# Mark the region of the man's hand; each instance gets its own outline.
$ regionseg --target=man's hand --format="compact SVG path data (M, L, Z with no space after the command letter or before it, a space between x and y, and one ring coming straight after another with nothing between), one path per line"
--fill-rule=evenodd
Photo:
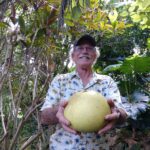
M105 116L105 120L108 122L105 127L98 131L98 134L102 134L105 133L110 130L114 128L117 122L119 122L121 120L125 121L125 120L127 116L125 112L126 111L121 110L116 108L114 102L112 100L108 100L108 104L109 104L111 110L111 114Z
M75 134L77 133L75 130L69 127L70 126L70 122L64 117L64 110L66 106L68 103L67 101L64 101L60 102L57 114L56 115L57 119L58 117L59 122L64 129L69 132Z

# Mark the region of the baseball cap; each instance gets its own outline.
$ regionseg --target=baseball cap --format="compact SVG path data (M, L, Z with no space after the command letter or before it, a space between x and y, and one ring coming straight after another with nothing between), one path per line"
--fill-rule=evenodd
M86 34L82 36L76 41L75 40L74 46L78 46L84 43L88 43L92 46L95 47L96 45L96 43L95 39L91 36L87 34Z

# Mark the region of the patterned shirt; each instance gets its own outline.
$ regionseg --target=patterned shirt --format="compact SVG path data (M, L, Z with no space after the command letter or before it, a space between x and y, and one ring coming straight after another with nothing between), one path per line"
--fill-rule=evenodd
M74 93L85 90L92 90L96 91L100 93L107 99L112 99L117 107L119 108L123 108L122 106L120 93L116 84L112 78L108 76L95 73L93 73L93 76L89 83L85 86L83 85L82 81L79 76L76 72L72 72L70 73L58 75L53 79L52 83L51 83L46 96L45 102L40 110L44 110L45 108L52 107L57 104L61 101L65 100L65 101L69 99L69 97L73 95ZM79 135L75 135L66 131L58 124L56 127L56 131L50 138L50 150L102 150L109 150L109 145L105 143L108 139L107 138L107 134L104 136L97 135L96 133L82 133Z

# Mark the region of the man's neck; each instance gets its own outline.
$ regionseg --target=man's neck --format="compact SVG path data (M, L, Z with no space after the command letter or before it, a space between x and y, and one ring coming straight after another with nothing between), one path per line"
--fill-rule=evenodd
M85 86L88 84L93 75L93 73L92 68L87 68L81 67L83 68L77 68L76 70L84 85Z

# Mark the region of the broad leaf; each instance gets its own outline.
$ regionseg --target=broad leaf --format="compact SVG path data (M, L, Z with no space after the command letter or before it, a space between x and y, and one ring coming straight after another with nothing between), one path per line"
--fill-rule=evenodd
M73 7L72 11L72 15L73 19L79 19L82 13L81 10L82 9L78 6L74 6L76 7Z
M75 25L72 20L66 19L65 22L68 26L74 26Z
M141 19L143 20L139 23L142 24L147 24L148 20L148 17L145 16Z
M118 13L115 9L114 11L109 13L108 17L109 17L111 23L113 23L117 20L118 14Z
M104 68L103 72L110 72L114 71L119 70L122 64L113 64L115 65L110 65L105 68Z
M126 11L122 11L124 12L120 13L120 17L121 16L125 17L128 16L128 12Z
M141 21L141 16L137 14L135 14L130 17L132 18L134 22L138 22Z
M122 65L120 69L121 72L125 74L140 73L146 73L150 72L150 57L144 57L137 55L127 58L126 59Z

